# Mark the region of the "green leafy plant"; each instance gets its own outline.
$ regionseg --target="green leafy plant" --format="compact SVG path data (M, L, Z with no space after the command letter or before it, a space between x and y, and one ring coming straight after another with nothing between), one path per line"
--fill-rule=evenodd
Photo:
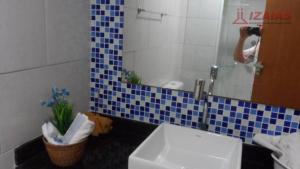
M42 100L41 105L45 107L51 108L54 116L53 121L53 123L60 133L63 135L66 133L70 126L74 118L73 113L73 105L68 102L67 98L70 94L68 90L64 89L59 89L55 87L53 87L52 90L52 97L47 101L43 101Z
M122 73L124 78L127 83L137 84L141 84L141 80L142 81L140 77L133 71L128 71L124 69Z

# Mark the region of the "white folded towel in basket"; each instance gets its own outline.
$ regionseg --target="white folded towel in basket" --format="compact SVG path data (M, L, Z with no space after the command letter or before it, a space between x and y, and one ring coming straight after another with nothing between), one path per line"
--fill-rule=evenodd
M67 131L64 136L61 135L54 125L50 122L44 123L42 127L42 131L43 135L47 140L50 143L56 145L66 145L75 144L81 141L86 138L93 132L94 128L95 125L93 121L90 121L86 115L79 113L78 113L71 125Z
M279 162L285 166L289 167L291 169L300 169L300 159L299 161L300 153L300 133L296 132L298 133L293 133L288 135L282 136L272 136L261 134L257 134L255 135L253 140L260 145L265 147L273 151L274 151L273 158L277 157Z
M94 122L89 120L87 116L81 113L78 113L76 117L67 131L63 137L63 143L66 144L75 144L86 138L93 132L95 124Z
M63 136L62 136L54 125L50 122L47 122L42 125L42 132L45 139L50 143L54 145L61 145L63 144L62 141Z

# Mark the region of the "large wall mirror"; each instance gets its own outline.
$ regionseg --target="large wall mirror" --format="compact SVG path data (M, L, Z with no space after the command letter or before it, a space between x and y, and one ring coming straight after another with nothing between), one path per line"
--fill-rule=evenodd
M196 79L204 79L206 83L206 92L212 79L211 69L214 64L217 69L217 77L214 81L213 95L252 101L295 108L300 108L300 101L295 101L300 93L300 75L296 68L300 60L296 58L297 48L296 44L300 42L299 31L299 17L300 3L296 0L289 0L285 1L279 0L125 0L125 15L123 65L123 71L122 78L124 82L141 84L177 90L193 91Z

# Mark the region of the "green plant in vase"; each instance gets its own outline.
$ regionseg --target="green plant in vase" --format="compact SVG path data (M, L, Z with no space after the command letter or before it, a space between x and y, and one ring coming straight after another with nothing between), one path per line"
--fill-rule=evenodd
M122 72L122 75L127 83L137 84L141 84L141 80L142 81L140 77L133 71L127 71L125 68Z
M42 103L40 104L45 107L51 108L54 116L52 121L54 125L60 133L60 134L64 135L66 133L70 126L74 118L73 113L73 106L67 99L67 98L70 94L68 90L63 88L64 89L59 89L55 87L53 87L52 90L52 96L49 100L40 102Z

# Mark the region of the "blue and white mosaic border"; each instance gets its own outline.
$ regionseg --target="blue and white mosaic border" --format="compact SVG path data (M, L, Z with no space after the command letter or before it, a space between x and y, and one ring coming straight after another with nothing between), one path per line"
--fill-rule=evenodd
M203 109L203 101L198 101L194 100L192 94L187 92L158 88L121 83L122 58L123 42L124 14L124 0L91 0L91 50L90 59L91 63L90 84L91 95L90 100L90 110L96 112L154 124L159 124L163 122L167 122L197 129L202 119ZM240 138L248 143L252 143L252 138L255 133L264 133L272 135L280 135L284 133L296 132L299 128L300 115L300 111L289 109L269 106L247 102L228 99L214 96L209 98L209 127L210 131Z
M214 96L209 99L210 124L209 127L210 131L237 137L241 138L248 143L252 143L252 139L255 133L262 133L272 135L281 135L285 133L291 133L299 131L300 112L292 109L286 109L288 108L270 106L248 102L229 99Z

